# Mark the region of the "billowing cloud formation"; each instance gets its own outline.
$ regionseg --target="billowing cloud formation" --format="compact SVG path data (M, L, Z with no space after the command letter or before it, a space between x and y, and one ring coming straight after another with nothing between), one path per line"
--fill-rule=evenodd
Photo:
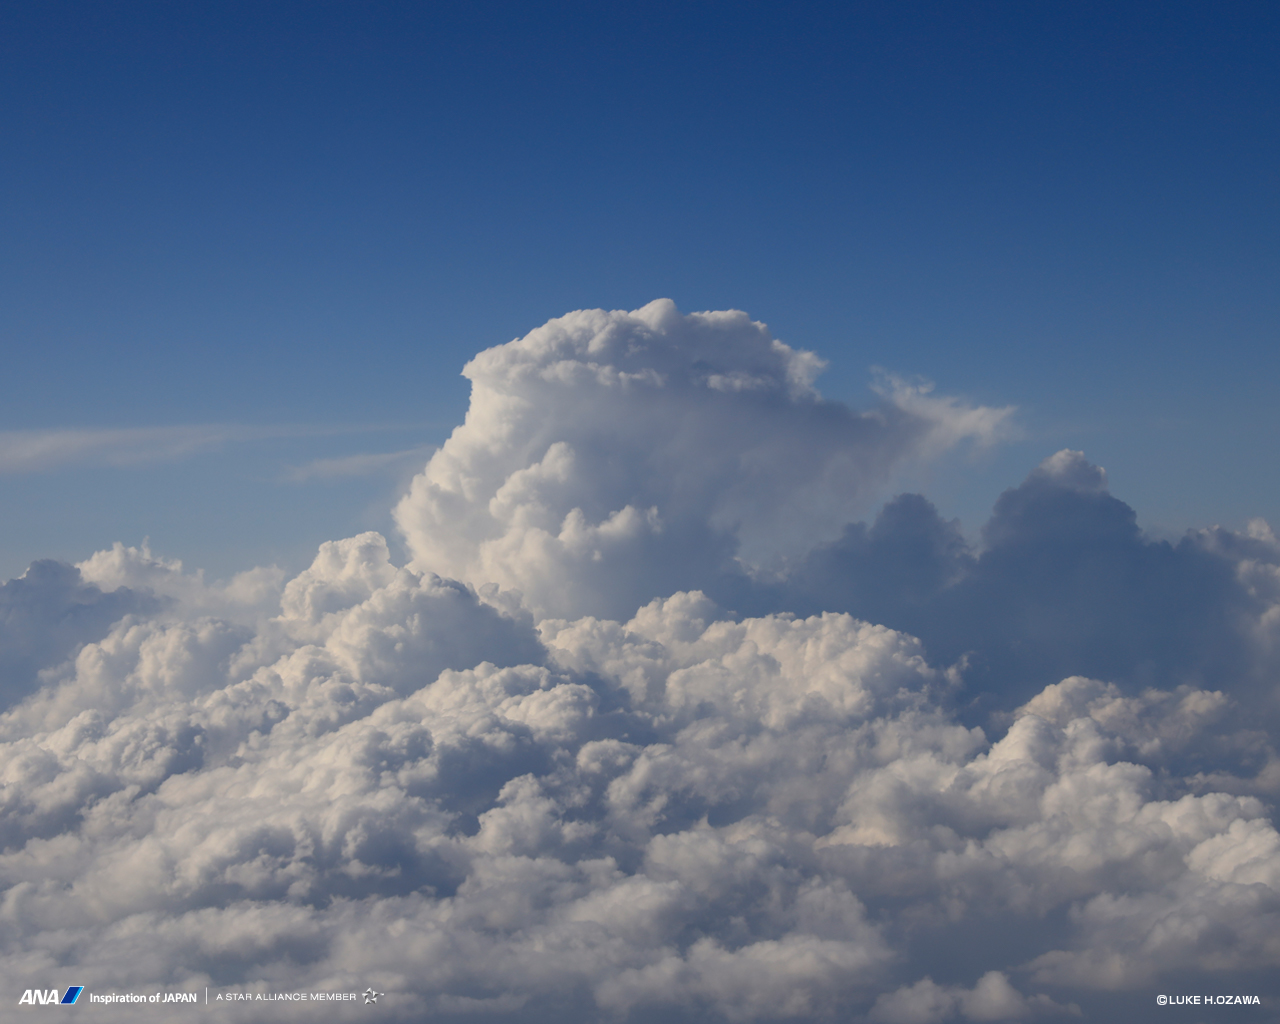
M653 597L700 586L809 550L817 540L834 540L843 525L904 460L936 454L967 437L987 443L999 435L1011 410L975 408L894 382L882 407L864 414L820 398L812 383L824 364L812 353L790 349L740 311L680 315L668 299L632 312L580 311L552 321L523 338L482 352L465 368L474 388L467 418L418 476L395 514L420 568L517 591L537 614L625 616Z
M129 612L154 611L160 604L153 596L131 590L119 584L101 589L83 577L77 568L46 559L33 564L23 576L0 585L0 704L8 707L37 686L37 673L63 660L85 643L102 639L112 624Z
M1257 519L1244 534L1216 528L1190 532L1177 544L1147 539L1138 528L1133 510L1107 492L1105 474L1077 452L1062 451L1044 461L1021 486L1002 494L984 531L981 550L970 550L955 523L945 522L921 495L903 495L888 504L871 527L851 523L837 542L815 548L764 605L801 611L840 610L911 632L924 640L931 656L949 664L967 654L970 688L993 695L1013 693L1024 699L1064 676L1081 672L1139 686L1178 683L1275 692L1277 604L1280 593L1280 548L1266 523Z
M1280 774L1265 732L1280 615L1280 548L1263 523L1161 546L1143 538L1099 471L1075 453L1058 453L1000 500L977 552L918 495L895 498L874 523L823 535L822 520L947 426L956 403L864 415L823 405L810 390L813 360L778 345L738 313L685 318L658 304L634 314L576 314L473 362L477 406L399 508L416 562L398 568L377 533L329 543L297 578L258 569L218 588L145 551L118 546L62 572L65 593L112 604L94 631L67 635L34 691L0 715L1 946L11 1006L25 988L84 983L95 992L210 989L209 1021L317 1020L313 1004L217 1002L216 994L378 990L380 1019L402 1021L990 1021L1143 1019L1158 992L1280 994L1280 839L1269 817ZM814 499L812 546L787 550L768 575L736 563L780 517L810 515L788 486ZM672 589L613 614L640 593L706 572L709 584L759 607L735 616L700 588ZM733 465L759 474L760 503L736 487ZM975 722L975 679L1001 687ZM95 1017L136 1020L137 1010L91 1007ZM580 526L598 547L570 544Z

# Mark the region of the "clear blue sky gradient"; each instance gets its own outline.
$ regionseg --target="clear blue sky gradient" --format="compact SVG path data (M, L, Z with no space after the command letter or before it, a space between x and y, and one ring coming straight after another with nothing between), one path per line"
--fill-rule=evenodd
M683 310L741 307L788 342L828 358L822 392L864 406L872 367L933 379L941 392L1019 408L1023 437L984 459L958 461L914 482L974 530L997 495L1055 449L1077 447L1110 471L1112 487L1157 532L1263 516L1280 527L1280 295L1280 6L1262 3L682 3L678 4L44 3L0 6L0 329L4 383L0 430L226 424L300 427L295 436L234 441L181 458L122 467L79 463L0 475L0 577L18 574L33 557L81 558L114 540L141 541L218 576L266 560L297 568L321 540L379 526L413 460L374 475L289 480L290 469L315 460L439 443L467 407L461 367L471 355L576 307L633 308L667 295Z

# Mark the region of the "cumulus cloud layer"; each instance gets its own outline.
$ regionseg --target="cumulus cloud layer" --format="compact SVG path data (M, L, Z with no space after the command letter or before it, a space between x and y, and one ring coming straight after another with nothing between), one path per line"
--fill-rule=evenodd
M381 991L381 1020L914 1021L1140 1020L1160 990L1274 993L1280 946L1280 838L1270 820L1280 775L1267 735L1280 616L1280 547L1265 524L1153 544L1079 453L1058 453L1000 500L977 551L919 495L895 498L870 527L839 522L896 464L997 429L1003 415L915 392L867 414L824 403L811 388L817 360L780 344L740 313L682 316L658 302L635 313L576 313L474 360L474 407L398 508L414 562L401 568L377 533L328 543L295 579L258 569L217 587L146 551L118 546L75 567L38 567L4 589L10 633L45 636L0 719L0 946L12 992L75 982L96 990ZM313 1008L211 1003L209 1020L315 1020Z

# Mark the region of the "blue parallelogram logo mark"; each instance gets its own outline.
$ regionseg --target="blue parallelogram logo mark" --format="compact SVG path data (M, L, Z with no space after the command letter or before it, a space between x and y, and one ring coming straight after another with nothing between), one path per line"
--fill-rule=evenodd
M74 1005L82 992L85 986L80 985L68 987L60 1002L60 1005Z

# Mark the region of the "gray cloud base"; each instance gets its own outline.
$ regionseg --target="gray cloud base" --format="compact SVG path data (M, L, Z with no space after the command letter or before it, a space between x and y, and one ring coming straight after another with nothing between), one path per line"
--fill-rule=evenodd
M154 612L161 603L152 595L114 586L105 591L92 583L85 583L78 568L47 559L33 563L23 576L0 585L0 705L11 706L38 686L38 673L64 660L85 643L100 640L115 622L128 613Z
M216 587L145 551L118 546L73 568L45 566L5 586L6 629L30 641L8 709L0 718L1 944L13 1005L24 988L84 983L92 990L381 991L379 1019L668 1021L1144 1019L1159 991L1275 992L1280 936L1280 839L1269 818L1280 775L1268 738L1280 611L1280 547L1260 521L1243 534L1213 529L1168 546L1144 539L1096 466L1061 452L1000 500L977 552L918 495L894 499L871 526L839 526L899 459L932 457L1002 418L917 392L874 415L827 409L811 388L816 361L779 345L739 313L685 317L658 303L633 314L577 314L474 361L477 404L398 509L415 561L399 568L376 533L329 543L296 579L259 569ZM313 1005L211 1003L204 1020L316 1020ZM813 499L811 549L760 539ZM757 416L819 452L799 465L767 447ZM757 507L732 485L731 465L747 465L778 489ZM667 421L720 431L710 456ZM94 609L88 625L54 629L72 605ZM92 1007L95 1017L133 1019L137 1010ZM612 415L639 424L630 442Z
M887 504L872 526L847 525L841 539L813 550L765 603L798 611L840 610L906 630L924 639L932 656L948 663L967 655L966 678L972 690L986 695L986 708L1012 697L1023 701L1048 684L1071 674L1088 674L1136 686L1187 683L1248 689L1266 705L1274 695L1273 622L1280 551L1268 526L1259 519L1243 534L1217 528L1190 532L1176 544L1144 538L1132 509L1107 492L1102 474L1078 453L1061 451L998 500L976 551L920 495L903 495ZM1096 473L1094 486L1078 486L1072 473Z

